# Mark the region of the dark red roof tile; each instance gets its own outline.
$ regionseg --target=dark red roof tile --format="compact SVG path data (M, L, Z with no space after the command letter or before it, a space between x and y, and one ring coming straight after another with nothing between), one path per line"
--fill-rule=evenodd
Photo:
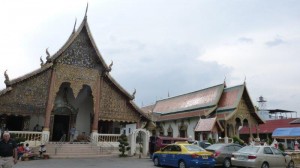
M295 118L288 118L290 119L285 119L271 120L267 120L265 124L260 124L258 128L259 128L259 133L271 133L277 128L283 128L296 127L300 127L300 124L290 124L290 122L295 120ZM242 134L249 134L249 127L244 126L240 131L239 133ZM254 125L251 129L252 129L252 133L256 133L256 129Z

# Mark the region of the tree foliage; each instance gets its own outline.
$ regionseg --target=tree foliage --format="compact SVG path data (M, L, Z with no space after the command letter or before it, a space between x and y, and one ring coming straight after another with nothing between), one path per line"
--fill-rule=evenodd
M236 143L240 144L242 146L246 145L245 144L245 142L236 136L233 137L233 142Z
M118 156L123 157L127 156L125 153L125 152L130 150L130 149L127 137L125 134L123 134L119 137L121 138L117 141L120 143L119 146L119 151L122 153Z

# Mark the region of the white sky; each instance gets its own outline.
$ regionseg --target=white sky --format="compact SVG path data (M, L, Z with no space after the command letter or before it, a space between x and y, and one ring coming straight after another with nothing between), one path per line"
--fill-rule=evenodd
M89 0L88 21L95 41L107 64L114 60L112 75L130 94L137 88L136 102L139 106L152 104L159 99L166 98L169 91L170 97L198 90L222 83L226 77L227 87L242 84L246 78L247 87L253 102L256 106L259 95L264 96L267 101L267 108L276 108L299 111L300 105L300 74L299 70L300 58L300 1L286 0L191 0ZM53 0L49 1L35 0L0 0L0 90L5 88L3 72L7 69L10 80L19 77L40 67L39 57L46 57L45 49L49 47L50 54L54 54L64 43L72 32L75 19L77 16L77 28L83 18L87 1L79 0Z

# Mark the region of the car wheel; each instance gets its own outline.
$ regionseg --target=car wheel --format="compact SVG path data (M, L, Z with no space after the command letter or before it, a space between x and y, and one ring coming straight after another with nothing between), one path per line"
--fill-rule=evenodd
M290 161L287 168L294 168L294 162L292 161Z
M230 159L226 158L225 160L224 158L223 164L223 168L230 168L231 164L231 163Z
M178 168L186 168L186 166L185 162L181 160L178 165Z
M269 167L268 163L264 162L261 167L262 168L269 168Z
M159 167L160 166L159 159L158 157L155 157L153 161L155 166Z

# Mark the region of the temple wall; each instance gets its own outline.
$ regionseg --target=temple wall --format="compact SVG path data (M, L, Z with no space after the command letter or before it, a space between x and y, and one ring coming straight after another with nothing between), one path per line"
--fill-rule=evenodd
M164 121L163 124L161 123L162 126L164 131L164 136L167 136L168 134L168 129L171 125L171 127L173 131L173 137L179 137L179 129L182 124L181 120L177 120L175 124L175 121L173 120L169 121ZM195 132L194 130L199 120L199 118L191 118L189 119L185 119L183 120L183 124L187 126L187 138L191 137L193 140L195 137Z
M31 117L30 115L29 129L28 127L29 131L33 131L33 128L37 125L35 124L39 124L40 128L41 130L41 128L44 124L45 117L43 116L45 115L32 115Z
M130 122L135 122L139 121L140 117L138 113L136 111L131 105L125 95L122 95L120 91L118 91L114 85L110 82L104 79L102 83L101 92L100 105L100 109L99 120L123 121Z

